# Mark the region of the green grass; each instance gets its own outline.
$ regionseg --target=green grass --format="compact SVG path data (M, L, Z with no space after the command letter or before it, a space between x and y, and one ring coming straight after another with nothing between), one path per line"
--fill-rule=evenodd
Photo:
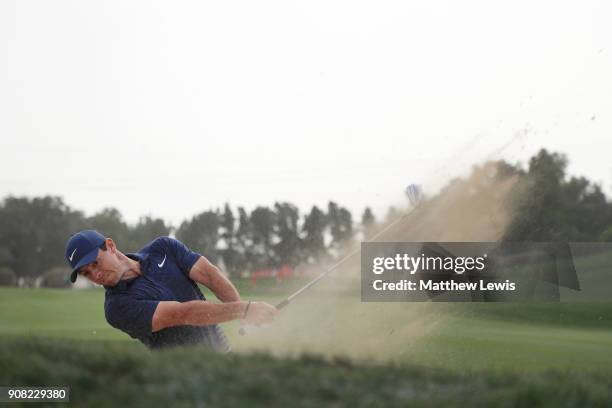
M104 289L75 290L59 289L24 289L0 287L0 336L33 336L52 337L93 340L117 340L132 341L129 337L109 326L106 322L104 315ZM239 290L248 297L259 296L258 299L276 303L282 299L287 290L291 290L298 283L292 282L292 286L284 285L277 288L270 281L258 285L262 289L254 293L248 281L238 281ZM207 297L215 299L208 290L203 289Z
M30 289L0 288L0 336L37 336L59 338L98 340L120 340L126 337L107 324L104 317L103 305L104 299L104 291L97 289L79 291L75 290L55 289Z
M414 366L361 364L339 359L328 360L308 355L293 359L281 359L262 354L250 355L213 355L199 348L185 348L152 353L142 348L119 342L90 342L28 339L20 341L0 340L0 366L12 369L0 371L0 383L27 386L53 385L70 387L71 405L103 407L128 406L167 406L180 407L203 406L241 406L248 407L289 406L312 407L331 406L376 407L498 406L503 407L573 407L606 406L612 398L610 386L611 374L598 373L538 373L520 374L473 371L456 372Z
M459 303L362 303L358 293L333 291L333 281L324 287L316 288L284 310L276 322L244 337L238 335L236 322L223 325L236 353L230 357L217 356L195 349L152 353L126 335L108 326L103 315L104 290L72 290L0 288L0 368L0 384L23 385L67 384L73 386L73 396L84 405L122 405L131 398L136 405L167 404L190 406L208 403L233 406L284 405L298 401L301 406L319 406L327 404L373 406L414 405L431 406L456 404L518 406L603 406L612 400L610 381L612 374L612 303L503 303L481 304ZM264 300L275 303L295 288L268 283L255 290L246 282L237 282L243 298ZM112 384L113 396L106 403L104 397L108 384Z
M455 369L496 369L510 371L541 371L549 369L584 370L597 369L612 370L612 303L527 304L507 303L480 304L458 303L362 303L351 294L331 298L314 289L310 296L291 305L272 326L261 328L246 337L239 336L237 322L223 324L236 352L262 351L280 355L296 356L304 352L363 360L412 364ZM97 289L79 291L55 289L30 289L0 288L0 337L34 337L139 343L106 323L103 312L104 291ZM265 287L255 291L246 283L239 283L244 298L262 299L274 303L284 298L284 288Z

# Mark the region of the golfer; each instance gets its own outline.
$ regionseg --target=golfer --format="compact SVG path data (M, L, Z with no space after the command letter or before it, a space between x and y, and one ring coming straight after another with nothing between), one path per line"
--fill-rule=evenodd
M94 230L83 230L70 237L66 246L66 259L72 269L70 278L73 284L80 275L105 288L105 317L110 325L123 331L153 349L179 345L202 344L218 352L230 352L229 342L217 323L240 319L247 323L258 325L272 321L278 312L275 307L263 302L241 301L239 293L233 285L218 269L203 256L190 250L178 240L168 237L157 238L135 253L125 254L118 250L113 240ZM222 303L214 303L207 301L196 284L200 283L210 289Z

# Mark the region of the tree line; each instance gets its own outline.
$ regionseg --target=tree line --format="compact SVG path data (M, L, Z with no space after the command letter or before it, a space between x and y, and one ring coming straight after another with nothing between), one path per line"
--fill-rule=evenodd
M135 252L155 237L173 234L192 249L206 255L213 263L220 263L230 275L262 268L272 268L284 265L294 266L336 259L355 241L371 236L386 223L376 221L371 209L366 208L356 220L348 209L330 201L325 209L314 206L303 215L296 206L287 202L278 202L271 206L259 206L250 211L240 207L233 209L228 203L221 208L204 210L174 227L162 219L149 216L142 217L134 224L126 223L118 209L108 207L90 217L66 204L61 197L48 196L31 198L8 196L0 204L0 282L14 284L19 277L23 281L32 281L46 274L50 282L64 282L67 275L64 257L65 242L72 233L87 228L96 229L106 236L112 237L123 252ZM494 162L497 178L515 177L519 180L508 204L513 210L513 218L503 239L510 241L612 241L612 206L599 185L581 177L568 177L566 173L568 161L565 155L543 149L531 158L525 166L501 161ZM400 214L391 206L386 219L391 221ZM455 179L450 184L464 183L463 179Z
M607 198L600 185L582 177L567 177L568 158L564 155L542 149L530 159L526 168L519 164L513 165L503 162L497 162L501 177L516 176L521 182L516 185L517 193L509 195L514 211L513 220L505 234L504 241L612 241L612 204Z
M356 228L367 230L375 223L373 212L367 207L363 213L361 223L355 227L351 211L330 200L326 208L313 207L308 213L302 215L295 205L285 202L277 202L271 207L259 206L249 212L241 206L234 210L228 203L221 208L206 210L182 222L178 227L174 227L162 219L149 216L142 217L134 224L127 223L118 209L108 207L89 217L67 205L61 197L49 196L29 198L8 196L0 203L0 281L15 283L19 279L30 283L46 273L53 286L61 286L65 283L68 272L64 259L65 243L70 235L82 229L95 229L114 240L121 251L125 253L137 251L157 236L173 235L193 250L203 254L214 263L220 263L230 275L262 268L275 268L284 265L295 266L306 263L312 263L337 256L355 237Z

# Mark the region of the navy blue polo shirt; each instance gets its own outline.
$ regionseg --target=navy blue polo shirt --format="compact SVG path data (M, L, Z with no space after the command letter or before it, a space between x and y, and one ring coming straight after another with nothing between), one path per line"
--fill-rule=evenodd
M186 325L166 328L152 333L152 318L159 301L175 301L182 302L194 300L206 300L195 282L189 278L189 270L201 256L190 250L178 240L168 237L161 237L152 241L135 254L125 254L132 259L139 261L142 275L131 279L121 281L114 287L105 287L105 316L110 325L123 331L153 349L171 346L197 344L202 344L216 351L227 353L230 349L229 343L219 325L197 326Z

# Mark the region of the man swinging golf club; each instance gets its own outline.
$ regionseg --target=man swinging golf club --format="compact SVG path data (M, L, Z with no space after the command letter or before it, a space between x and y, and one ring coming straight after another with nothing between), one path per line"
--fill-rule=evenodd
M272 321L278 310L273 306L263 302L241 302L239 293L234 286L220 271L203 256L190 250L178 240L168 237L157 238L135 253L125 254L119 251L111 238L105 237L95 230L83 230L70 237L66 246L66 259L72 268L71 281L75 282L78 274L106 288L104 308L106 319L110 325L123 331L153 349L171 346L194 344L203 344L216 351L229 353L230 347L228 341L218 323L239 319L249 324L258 325ZM207 301L196 284L201 283L212 291L222 303L214 303Z

